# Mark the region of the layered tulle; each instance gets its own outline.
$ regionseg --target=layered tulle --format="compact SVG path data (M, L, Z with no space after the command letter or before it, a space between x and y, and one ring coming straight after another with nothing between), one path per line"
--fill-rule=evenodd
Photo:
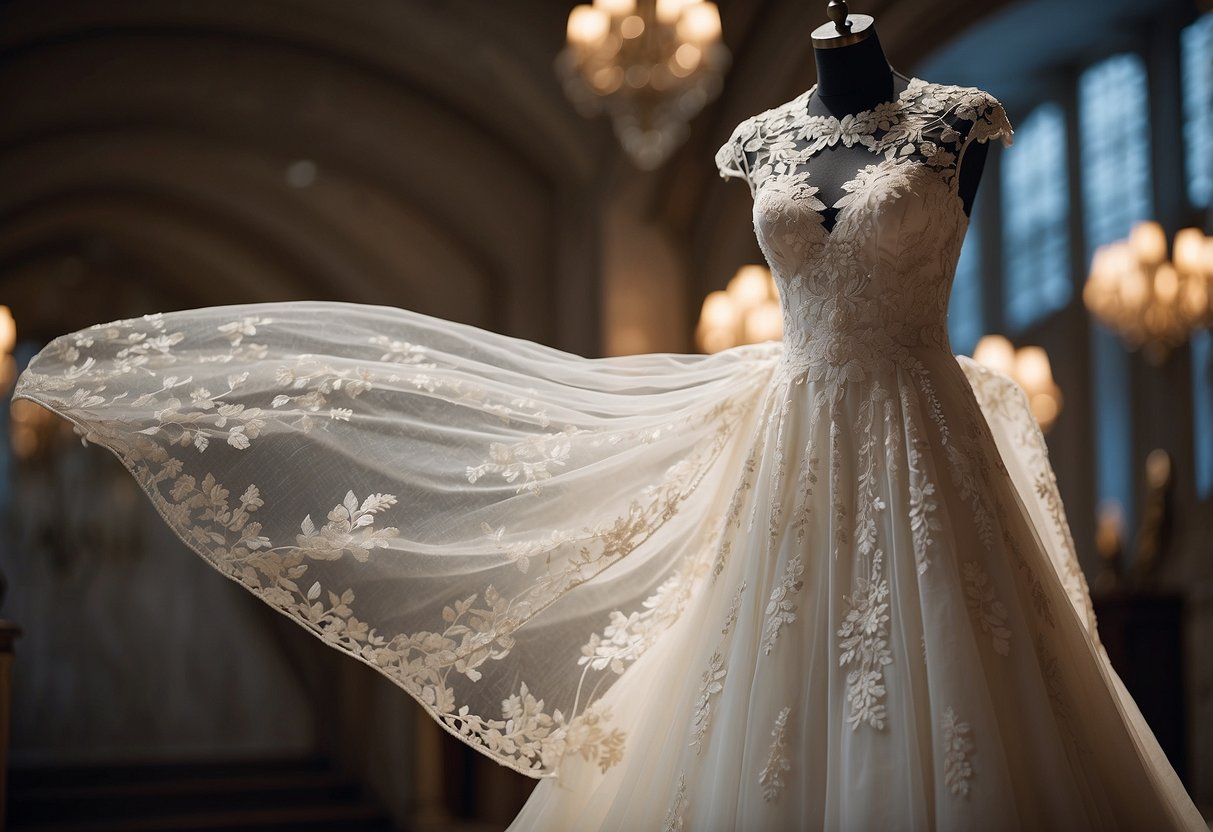
M1037 528L1032 518L1061 512L1051 471L1022 393L1008 379L963 359L922 350L902 367L888 367L857 383L834 389L781 370L763 397L759 420L722 540L716 568L678 624L603 697L631 738L620 767L603 774L575 760L563 765L560 780L541 782L511 830L652 828L661 818L670 830L1007 829L1199 829L1204 825L1095 641L1088 598L1062 525ZM1015 450L1015 471L1003 467L997 447Z

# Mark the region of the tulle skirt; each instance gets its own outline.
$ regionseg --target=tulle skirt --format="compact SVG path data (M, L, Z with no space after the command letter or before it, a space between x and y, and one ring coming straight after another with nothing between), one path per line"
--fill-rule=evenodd
M32 361L16 392L65 416L124 461L167 521L208 562L321 639L390 677L446 729L499 763L543 780L511 829L1204 829L1203 823L1103 654L1042 439L1018 389L1008 379L934 347L805 365L772 343L706 356L655 355L591 360L401 310L340 304L290 303L198 310L107 324L57 339Z
M878 371L838 392L778 371L765 395L759 427L744 463L715 565L692 609L604 697L630 738L620 766L604 773L581 761L567 761L556 779L542 781L510 829L822 830L915 829L1202 829L1206 828L1099 646L1086 593L1040 436L1017 389L1005 378L964 359L923 352L909 369Z

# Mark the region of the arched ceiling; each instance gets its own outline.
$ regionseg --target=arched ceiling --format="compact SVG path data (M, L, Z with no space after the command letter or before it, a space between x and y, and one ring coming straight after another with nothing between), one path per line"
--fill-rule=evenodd
M0 177L0 300L13 307L24 336L42 338L102 319L187 306L304 297L398 304L584 352L597 352L603 215L615 192L647 193L638 211L686 253L692 293L719 284L738 263L755 257L745 187L719 182L711 156L738 120L794 96L813 80L810 32L824 17L824 2L721 0L725 39L735 58L722 96L694 121L691 139L659 173L643 175L626 164L604 120L585 121L565 100L553 69L571 2L441 0L211 0L205 3L166 3L161 0L14 0L0 10ZM1001 2L883 0L852 7L876 16L882 41L894 65L907 68Z
M595 271L592 259L571 256L567 240L594 242L593 201L580 198L598 189L597 148L610 139L567 107L550 67L531 43L542 35L514 17L528 6L471 8L455 3L220 2L171 4L134 0L29 2L9 3L0 14L0 96L6 115L0 126L0 218L0 289L28 336L41 337L108 316L203 304L311 297L391 303L592 352ZM73 310L52 302L99 281L109 284L98 305ZM560 325L572 314L578 327Z

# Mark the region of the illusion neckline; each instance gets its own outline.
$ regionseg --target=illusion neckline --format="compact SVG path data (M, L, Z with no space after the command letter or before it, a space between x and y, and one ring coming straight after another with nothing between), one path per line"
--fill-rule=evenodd
M825 238L824 244L832 243L836 231L847 219L848 210L861 205L861 200L846 198L853 194L856 187L862 185L865 179L875 177L902 163L881 156L878 160L861 168L841 186L843 193L832 203L821 209L809 207L810 211L814 214ZM948 187L949 203L957 209L963 229L967 229L970 218L964 211L963 201L956 190ZM830 226L826 225L826 209L835 209ZM826 205L820 198L820 190L813 186L819 204ZM812 175L811 171L805 171L805 180L811 184Z

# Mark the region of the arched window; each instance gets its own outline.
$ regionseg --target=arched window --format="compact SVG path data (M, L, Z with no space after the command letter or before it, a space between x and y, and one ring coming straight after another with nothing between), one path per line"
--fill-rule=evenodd
M1004 155L1002 173L1005 325L1012 331L1025 329L1065 306L1070 300L1072 293L1069 262L1068 195L1067 183L1065 119L1062 108L1049 102L1037 107L1017 128L1014 145Z
M982 312L982 284L980 223L978 219L980 199L974 204L965 238L961 250L951 290L948 311L948 331L952 350L958 354L970 354L985 330Z
M1182 80L1184 113L1185 161L1189 199L1193 206L1208 208L1213 202L1213 13L1208 13L1182 30L1181 37ZM1198 496L1204 498L1213 493L1213 436L1206 427L1213 424L1213 336L1207 329L1194 334L1191 343L1191 353L1194 411L1194 470Z
M1085 226L1088 254L1098 246L1126 236L1135 221L1148 218L1152 212L1150 180L1149 127L1146 68L1140 57L1131 53L1111 57L1093 65L1082 74L1079 85L1079 109L1082 146L1082 176Z
M1150 217L1153 211L1150 178L1149 116L1146 69L1142 60L1135 54L1119 54L1090 66L1079 79L1079 120L1082 156L1082 184L1087 263L1097 246L1125 237L1134 222ZM1114 502L1120 505L1128 529L1133 528L1133 495L1132 430L1127 353L1116 336L1096 324L1092 343L1097 485L1100 502Z
M1208 13L1181 31L1182 80L1184 113L1185 160L1189 200L1195 207L1209 207L1213 194L1213 13Z

